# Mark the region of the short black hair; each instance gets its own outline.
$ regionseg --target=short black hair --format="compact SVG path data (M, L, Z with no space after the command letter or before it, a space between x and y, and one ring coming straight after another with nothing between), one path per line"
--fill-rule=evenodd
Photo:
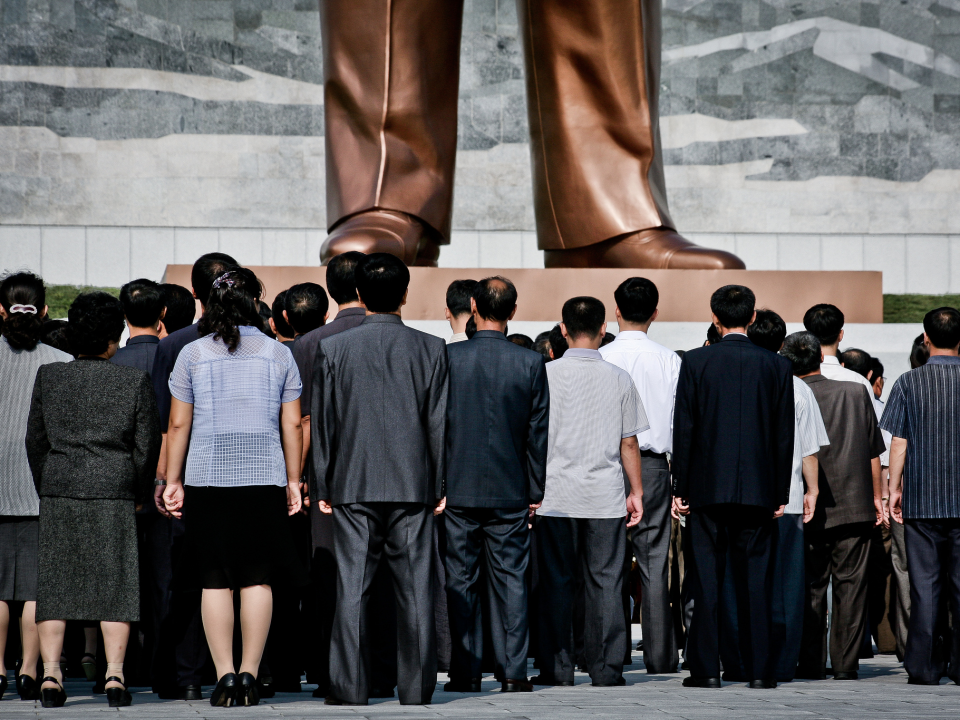
M272 339L277 339L277 335L271 327L269 322L272 318L272 307L260 299L256 299L255 302L258 316L260 320L261 324L259 328L265 334ZM236 346L233 346L231 352L235 351Z
M879 378L883 377L884 373L884 367L881 361L875 357L871 357L871 369L874 371L870 382L875 382Z
M517 290L513 283L507 278L500 276L495 276L483 279L475 284L472 296L476 304L477 311L481 318L503 322L507 321L517 304Z
M611 343L616 339L616 335L609 332L605 332L603 337L601 341L601 348Z
M507 340L519 346L529 350L534 350L534 341L529 337L524 334L519 333L515 333L507 336Z
M67 332L70 345L75 355L100 355L106 352L110 342L119 342L125 327L123 309L120 300L103 291L89 291L80 294L73 302L68 311L68 322Z
M791 362L793 375L805 375L815 371L821 366L821 345L819 339L811 332L802 331L793 333L785 338L780 354Z
M126 320L131 327L146 328L151 327L159 321L165 306L165 299L161 287L155 282L149 279L141 278L127 283L120 288L120 300Z
M42 323L40 334L40 341L44 344L55 348L71 355L74 355L67 333L68 321L61 319L55 320L48 320Z
M923 322L924 330L932 345L939 349L952 349L957 347L960 342L960 312L954 307L941 307L930 311L925 316Z
M361 299L368 310L375 313L387 313L396 312L401 306L410 281L410 273L403 261L390 253L374 253L366 256L357 264L355 272L356 288Z
M632 277L621 283L615 291L614 296L616 304L622 318L631 323L642 324L647 322L657 308L659 300L659 293L655 284L646 278L638 277Z
M569 338L573 339L584 336L595 338L600 334L605 318L605 305L598 299L587 296L580 296L567 300L563 305L561 315Z
M837 343L841 331L844 325L844 314L839 308L831 304L817 304L807 310L802 321L806 330L814 334L822 345L833 345Z
M738 285L727 285L718 289L712 294L710 302L711 310L723 328L736 328L745 327L752 321L756 303L756 299L752 290L744 286Z
M471 313L471 299L478 282L471 279L455 280L448 286L445 297L446 307L454 318L462 317L462 315Z
M872 368L872 358L866 351L856 348L850 348L841 352L839 360L845 368L857 373L866 378Z
M337 306L358 301L355 270L358 264L366 255L358 251L349 251L335 256L328 261L326 268L326 279L327 291Z
M224 253L215 252L202 255L194 264L191 273L191 282L197 298L203 305L207 305L213 282L225 272L239 264L230 256Z
M929 351L924 342L924 334L922 333L914 339L909 358L911 369L915 369L926 364L929 359Z
M767 309L759 309L756 314L756 319L747 329L748 338L756 345L775 353L779 351L787 334L786 325L782 318L775 312Z
M166 310L163 320L163 325L168 335L192 324L196 315L196 301L189 289L173 283L165 283L160 286L164 296Z
M567 340L563 336L560 325L556 324L549 332L548 338L549 350L552 351L553 359L560 359L565 353L569 347ZM550 353L547 353L548 359Z
M287 338L293 338L295 335L295 331L282 315L285 308L285 299L288 291L284 290L276 295L270 307L270 318L273 322L277 335Z
M714 345L720 342L722 338L719 331L715 325L712 323L708 326L705 345Z
M329 301L326 291L317 283L307 282L292 286L286 291L285 300L285 307L290 324L298 335L303 334L322 326L325 322L325 317L329 308Z
M472 337L476 334L477 330L476 322L474 316L470 315L472 316L468 319L465 325L464 332L468 340L473 338Z

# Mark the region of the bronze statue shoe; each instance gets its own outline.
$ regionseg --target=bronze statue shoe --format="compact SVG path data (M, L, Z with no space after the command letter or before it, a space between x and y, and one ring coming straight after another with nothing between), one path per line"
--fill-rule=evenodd
M350 251L358 251L366 254L381 252L393 254L400 258L408 265L436 267L440 249L439 234L416 217L397 211L376 209L359 213L345 220L335 227L323 243L320 253L321 264L326 264L332 257Z
M701 247L687 240L670 228L660 227L628 234L595 244L577 248L545 251L545 268L634 268L657 269L745 269L745 265L741 259L729 252Z

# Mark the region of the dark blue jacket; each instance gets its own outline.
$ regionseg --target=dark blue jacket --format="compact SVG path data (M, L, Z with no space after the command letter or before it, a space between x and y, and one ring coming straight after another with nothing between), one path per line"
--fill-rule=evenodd
M125 346L117 351L111 360L114 364L123 365L140 369L152 378L154 363L160 339L151 335L141 335L129 338Z

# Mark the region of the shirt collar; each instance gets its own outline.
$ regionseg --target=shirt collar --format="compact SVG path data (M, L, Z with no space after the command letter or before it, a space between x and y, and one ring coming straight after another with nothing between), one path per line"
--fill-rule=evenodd
M452 344L461 342L465 341L469 339L465 332L453 334L447 342L447 344Z
M935 355L930 357L927 362L927 364L934 364L953 365L960 364L960 357L954 356Z
M821 364L834 365L840 366L840 362L836 355L824 355L823 360Z
M502 333L498 331L490 330L482 330L478 331L474 334L474 338L484 338L502 340L506 340L506 336Z
M745 333L737 332L729 332L722 337L721 341L749 341L748 337Z
M376 314L367 315L362 323L376 323L399 324L403 324L401 317L391 313L374 313Z
M640 331L626 330L622 330L617 334L617 338L632 339L645 339L649 336L646 332Z
M598 350L582 348L568 348L562 357L580 358L602 360L602 356Z
M127 346L138 344L155 344L160 342L160 338L152 335L139 335L127 339L126 347Z

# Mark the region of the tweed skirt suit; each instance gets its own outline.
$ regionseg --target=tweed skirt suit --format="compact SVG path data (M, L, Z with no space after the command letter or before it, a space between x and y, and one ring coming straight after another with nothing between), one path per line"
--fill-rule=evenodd
M42 366L37 375L29 415L26 448L37 491L40 498L37 622L53 619L128 622L140 620L139 576L135 508L152 494L161 441L158 412L150 378L142 371L93 357L83 357L71 363Z

